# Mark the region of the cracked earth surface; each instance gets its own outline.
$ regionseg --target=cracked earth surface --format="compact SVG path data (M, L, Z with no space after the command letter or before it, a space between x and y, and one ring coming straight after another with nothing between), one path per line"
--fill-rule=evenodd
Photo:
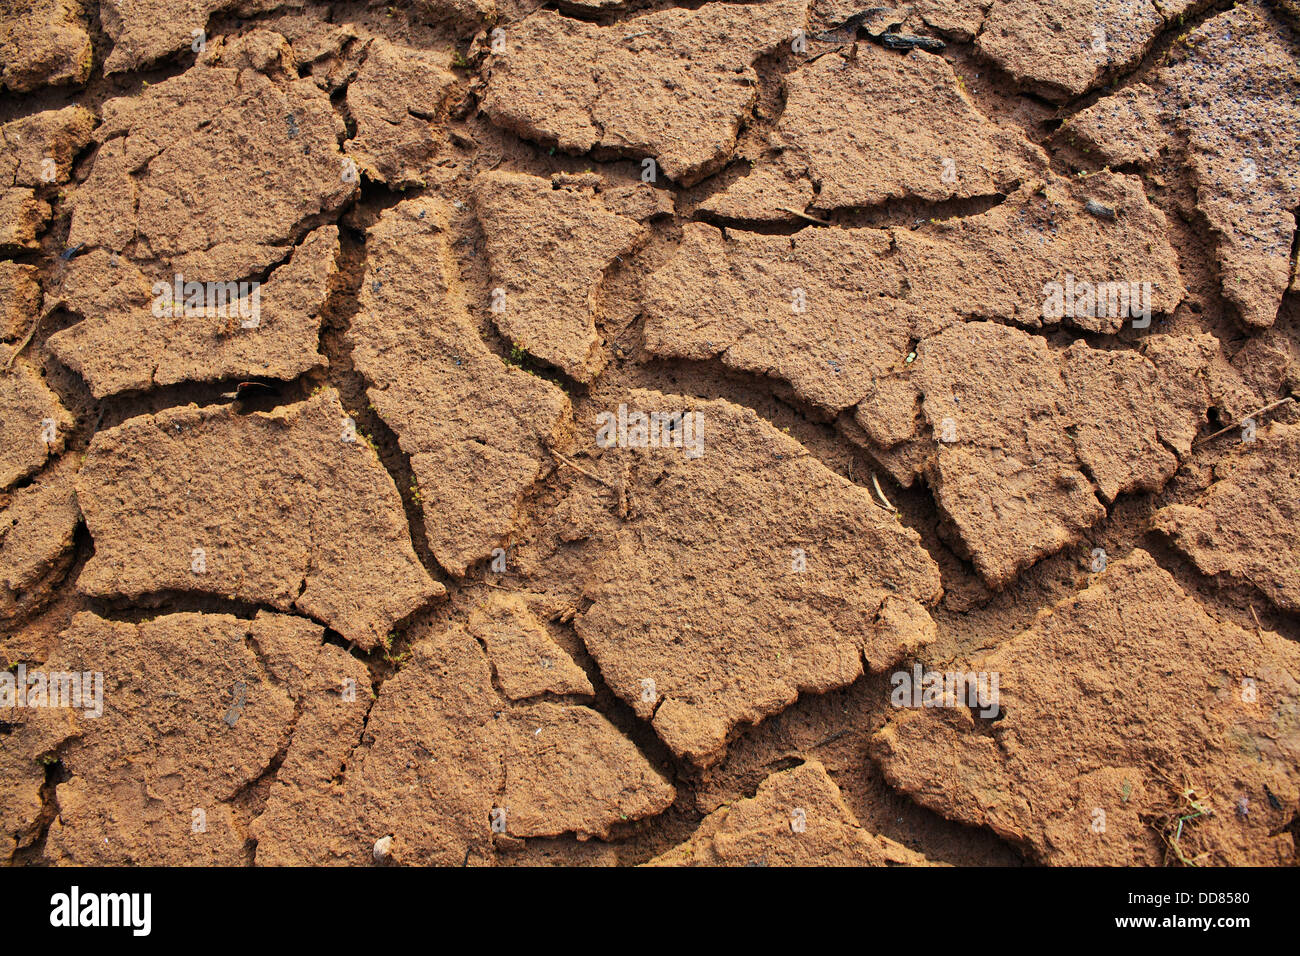
M0 0L0 665L0 859L15 865L1279 865L1300 864L1300 178L1300 21L1291 2L928 0L885 10L837 0L564 0L349 0Z

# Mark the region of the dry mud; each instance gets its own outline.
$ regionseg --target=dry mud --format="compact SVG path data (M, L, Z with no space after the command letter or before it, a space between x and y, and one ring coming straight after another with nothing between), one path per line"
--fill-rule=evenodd
M539 865L1297 865L1300 828L1300 167L1300 22L1292 2L929 0L886 10L835 0L663 1L0 0L0 720L0 859L16 865L140 864Z

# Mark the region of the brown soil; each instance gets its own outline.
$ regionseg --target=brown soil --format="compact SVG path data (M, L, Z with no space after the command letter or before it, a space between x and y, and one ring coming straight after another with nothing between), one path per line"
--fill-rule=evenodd
M0 654L0 859L16 864L669 865L1291 865L1300 864L1300 240L1300 19L1291 0L930 0L886 10L838 0L560 0L343 0L0 0ZM159 310L177 283L258 288L258 319L205 301ZM102 708L60 705L52 682L17 706L18 675L101 677Z

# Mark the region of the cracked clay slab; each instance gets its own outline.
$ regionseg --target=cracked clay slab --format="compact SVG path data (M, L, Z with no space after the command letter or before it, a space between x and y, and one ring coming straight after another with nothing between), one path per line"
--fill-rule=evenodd
M475 209L484 230L495 299L493 320L503 335L535 357L556 366L580 382L591 381L606 361L596 326L602 280L607 270L622 256L628 255L649 236L642 224L605 204L602 194L577 184L563 186L538 177L490 171L475 181Z
M904 55L863 43L851 60L835 54L824 56L786 76L786 103L772 143L782 153L700 205L700 210L724 217L760 220L790 218L788 208L824 210L871 206L904 196L932 202L1009 193L1025 179L1042 177L1047 165L1045 155L1016 132L998 126L980 113L958 82L952 67L942 58L916 49Z
M292 736L281 749L284 758L275 771L264 809L249 827L249 835L258 841L254 862L258 865L291 865L300 860L292 850L312 828L314 816L331 813L340 803L341 790L337 778L346 770L347 762L364 729L373 703L370 675L364 663L333 644L322 643L322 629L298 618L296 627L262 628L253 635L256 651L270 674L282 684L296 706ZM258 621L269 615L259 612Z
M926 857L888 838L866 831L846 804L839 789L820 761L810 760L797 767L772 774L761 782L755 795L709 813L689 840L652 860L650 866L851 866L927 865Z
M672 804L677 791L656 772L633 744L601 714L590 708L542 702L511 710L509 715L505 762L505 802L507 832L516 837L553 836L569 832L605 838L615 823L656 815Z
M72 161L90 141L95 121L94 114L84 107L73 105L62 109L39 112L0 125L0 181L6 186L39 187L43 185L66 183L70 177Z
M73 419L37 372L20 359L13 360L13 348L0 344L0 493L40 470L49 458L60 453L64 446L64 434L72 428Z
M594 604L574 623L611 689L633 707L675 753L704 766L717 761L732 730L785 709L802 693L822 693L853 682L868 668L877 671L933 639L934 628L926 609L941 596L938 569L914 533L874 502L868 491L829 471L798 443L743 408L722 400L705 402L640 390L627 393L625 414L686 414L702 441L699 454L688 456L686 447L632 447L615 451L636 474L627 491L629 515L618 531L610 553L597 563L584 591ZM629 444L640 426L628 417Z
M437 121L445 122L448 103L455 91L456 77L449 72L446 57L427 51L401 48L378 36L366 47L366 57L347 90L347 109L356 125L356 135L346 144L347 153L367 177L395 189L426 185L429 163L438 150Z
M1136 64L1170 23L1181 22L1181 15L1197 4L1192 0L1002 0L994 0L975 43L980 53L998 65L1022 86L1058 103L1079 96L1101 83L1107 76Z
M1202 572L1248 583L1259 589L1280 609L1300 612L1300 425L1273 423L1214 466L1214 482L1190 504L1170 504L1156 514L1152 526L1170 537L1175 547L1189 556Z
M1109 163L1148 163L1175 143L1182 149L1196 188L1198 209L1213 230L1222 290L1249 327L1272 326L1291 278L1296 212L1300 205L1300 172L1294 159L1300 150L1300 76L1294 67L1300 54L1295 38L1257 9L1245 4L1208 19L1171 48L1171 64L1157 71L1153 79L1101 99L1071 119L1064 129L1097 149Z
M15 851L32 847L40 838L47 822L44 792L48 767L57 757L57 751L69 738L72 732L67 713L39 707L16 707L16 700L6 698L0 709L0 721L5 724L6 732L0 735L0 863L9 862Z
M801 398L836 413L871 397L887 372L901 368L913 344L960 320L995 316L1032 328L1066 323L1093 332L1116 332L1130 319L1128 312L1146 306L1152 314L1172 311L1185 295L1174 252L1166 239L1164 216L1148 203L1137 178L1104 172L1080 181L1055 177L1027 184L993 210L920 230L805 228L790 236L773 236L688 222L677 254L648 278L644 304L646 349L657 355L701 360L718 357L728 366L789 381ZM1090 200L1116 212L1113 219L1099 218L1086 210ZM1116 292L1097 299L1091 290L1100 287Z
M62 579L71 561L75 533L81 519L73 485L76 464L66 456L32 484L16 491L6 507L0 510L0 620L27 613L45 603Z
M1164 214L1147 199L1140 178L1104 170L1086 177L1062 177L1050 174L1043 180L1025 183L1013 196L984 214L943 221L928 229L892 229L900 270L910 283L909 304L928 312L955 313L966 318L1007 319L1030 329L1065 323L1088 332L1116 334L1131 318L1119 297L1121 289L1130 291L1130 307L1149 309L1152 314L1171 314L1186 294ZM1114 297L1088 299L1084 289L1114 289Z
M42 292L39 280L39 269L34 266L0 260L0 340L6 341L17 339L28 331L41 311Z
M400 497L373 449L358 435L331 388L309 399L268 413L237 414L231 406L182 407L136 418L94 436L77 480L77 493L96 549L77 582L83 594L134 599L155 592L199 592L301 613L323 623L364 648L375 647L396 623L444 592L416 559Z
M904 708L874 737L873 749L888 782L927 808L959 822L988 827L1042 863L1062 865L1158 865L1182 858L1212 865L1284 865L1294 859L1294 838L1286 827L1300 809L1299 653L1294 644L1270 632L1251 634L1210 617L1145 551L1115 562L1085 590L1041 613L1030 628L962 668L999 676L999 717L991 722L964 705ZM1192 812L1190 799L1212 811L1186 824L1176 840L1178 817Z
M75 0L0 0L0 85L16 92L29 92L48 85L81 85L89 79L93 58L92 43L80 3Z
M232 803L267 771L293 726L295 705L288 692L267 671L252 648L261 632L300 628L306 622L277 615L260 615L254 622L218 614L174 613L137 624L111 621L85 611L74 617L48 670L71 672L85 673L100 674L102 714L92 717L86 708L47 711L47 719L63 727L67 740L57 752L70 778L58 786L58 813L49 831L43 853L55 865L155 865L203 862L215 865L246 864L245 838ZM321 630L307 625L319 644Z
M493 123L526 138L553 144L566 153L584 153L594 150L608 154L652 158L667 177L689 187L723 166L732 152L740 125L757 101L757 76L752 64L806 26L809 0L775 0L756 4L710 3L696 10L670 9L627 18L605 27L550 11L540 11L505 31L505 51L490 58L482 107Z
M673 802L675 790L607 719L588 707L540 703L514 708L495 693L488 656L462 625L454 625L438 636L413 643L410 660L383 684L358 745L349 753L327 800L314 804L292 803L272 795L272 811L258 821L259 863L369 863L375 841L391 836L389 862L399 865L492 865L494 833L509 838L574 834L604 837L615 824L660 812Z
M366 269L359 296L360 306L348 333L356 369L365 377L371 401L409 458L420 491L427 541L438 563L455 575L463 576L469 564L487 557L511 527L524 492L539 478L544 450L571 427L568 397L551 383L508 365L487 349L465 310L464 296L447 241L447 207L438 199L427 197L405 201L386 211L368 233Z
M544 627L529 610L523 598L515 595L493 594L471 612L467 625L469 633L483 644L489 656L502 691L513 702L549 694L592 696L595 690L587 676L551 638Z
M37 197L34 190L20 187L0 190L0 253L10 254L37 250L41 247L37 239L50 219L51 210L48 204Z
M1207 368L1219 345L1212 336L1149 336L1139 351L1093 349L1081 340L1062 350L1052 348L1043 337L997 323L979 322L954 326L918 344L915 362L898 374L871 415L908 420L924 436L910 447L922 456L893 454L895 480L909 485L913 474L923 473L958 552L969 558L988 586L1001 589L1026 567L1072 543L1107 513L1099 497L1109 503L1122 493L1160 490L1187 454L1210 403ZM859 410L859 421L870 434L873 426Z
M138 70L175 53L194 49L196 31L205 31L213 15L229 11L241 16L252 16L290 5L283 0L99 0L101 26L112 41L112 47L104 63L104 72L110 74Z
M170 275L148 276L124 257L100 248L70 261L61 289L66 308L83 316L82 321L50 336L47 346L60 362L84 377L95 398L175 384L253 377L289 380L328 363L319 350L320 327L339 252L338 227L329 224L311 232L261 284L223 282L220 296L189 292Z
M370 864L375 841L392 836L392 860L396 863L455 866L491 864L490 813L503 782L502 754L504 725L494 713L498 706L487 661L477 643L458 628L439 641L421 640L410 646L411 658L385 682L368 713L360 739L350 738L327 799L308 804L292 801L292 792L273 794L267 814L257 821L259 863L298 865Z
M108 100L103 105L103 123L94 131L99 147L89 176L71 196L72 218L68 244L132 254L142 263L155 261L191 281L222 282L253 278L285 257L301 236L340 208L359 188L338 145L346 130L328 97L311 79L273 79L254 70L202 65L143 89L139 95Z
M646 348L655 355L696 359L720 357L726 365L790 381L802 398L834 411L856 404L876 377L907 354L909 343L930 328L930 318L906 311L902 303L904 287L889 256L890 236L883 230L805 229L793 236L775 236L721 229L704 223L686 223L677 255L647 279L644 303Z

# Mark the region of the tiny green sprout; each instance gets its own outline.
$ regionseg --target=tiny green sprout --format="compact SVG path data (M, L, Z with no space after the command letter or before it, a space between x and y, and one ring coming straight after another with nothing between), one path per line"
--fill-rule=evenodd
M529 354L520 344L516 342L512 346L507 363L514 366L521 366Z
M468 61L464 55L458 50L453 54L451 62L454 67L463 69L468 67Z
M909 365L915 361L917 354L915 350L908 353L905 359L905 365Z
M358 426L356 430L357 434L369 448L373 452L378 456L379 450L371 435L365 430Z

